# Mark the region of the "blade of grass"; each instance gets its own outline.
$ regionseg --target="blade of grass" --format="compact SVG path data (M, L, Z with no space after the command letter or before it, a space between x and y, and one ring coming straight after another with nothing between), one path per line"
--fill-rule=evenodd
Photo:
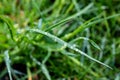
M42 27L42 19L39 19L38 26L37 26L40 30Z
M41 73L41 69L40 68L37 72L33 73L31 73L32 77L36 75L37 74ZM25 80L29 77L27 75L23 77L17 80Z
M92 46L93 46L97 49L101 51L101 48L92 40L88 38L83 37L79 37L75 39L69 42L72 43L73 43L79 40L86 40L90 42Z
M30 70L29 63L27 63L27 70L28 80L32 80L32 75Z
M93 5L93 3L90 3L89 5L79 12L65 19L64 19L57 23L53 25L46 29L44 30L47 31L48 31L54 28L58 25L68 21L77 17L85 13L86 13L86 11L90 9Z
M7 72L7 70L5 68L4 70L0 72L0 80Z
M50 50L42 62L42 64L45 64L51 55L51 51Z
M11 20L2 15L0 15L0 20L4 22L8 25L8 29L9 29L12 40L15 41L14 36L14 35L15 31L14 33L15 30L13 26L11 21L9 21Z
M45 58L41 64L38 60L37 62L37 59L32 56L32 53L30 56L33 61L38 65L41 66L41 69L43 73L46 77L48 80L52 80L51 79L49 72L46 67L44 63L45 63L50 56L51 54L51 52L49 52L47 56Z
M76 59L76 58L68 56L69 60L70 59L79 66L83 68L84 70L85 68L85 72L87 68L88 70L87 71L91 74L95 76L96 77L100 76L99 75L91 70L92 69L88 68L81 63L80 64L79 60Z
M111 67L95 59L83 52L77 48L73 46L59 38L47 32L42 31L37 29L28 29L28 31L38 33L43 35L48 36L48 37L53 39L60 44L64 45L64 46L69 48L75 51L88 58L91 60L95 61L96 62L109 68L112 69Z
M71 53L72 52L68 52L65 50L61 50L60 52L64 55L74 57L80 56L79 55Z
M72 32L67 34L61 38L64 40L67 40L71 38L76 35L76 34L85 29L85 28L83 27L92 21L96 19L97 19L102 16L102 12L101 14L95 17L94 17L91 19L85 22ZM82 27L82 30L81 29Z
M89 68L89 69L83 64L78 60L75 58L77 55L78 57L78 55L68 52L64 50L62 50L61 53L65 55L76 64L82 68L87 72L91 74L96 77L100 76L99 75L93 71ZM67 53L67 54L66 55L66 53ZM86 70L87 69L89 70Z
M79 6L76 0L72 0L73 3L77 11L79 12L80 10Z
M76 29L76 30L71 33L67 34L63 37L62 38L62 39L67 40L71 38L80 32L84 31L84 30L92 25L96 24L105 20L106 20L116 17L120 16L120 14L114 14L116 15L109 16L105 18L102 18L98 19L99 17L98 16L91 19L87 21ZM95 21L93 21L94 19ZM98 20L96 20L96 19L97 19ZM92 21L92 22L91 23L91 21Z
M12 76L11 72L10 61L8 53L8 51L7 49L4 53L5 58L4 56L5 60L5 61L7 68L10 80L12 80Z
M44 63L43 65L42 63L41 67L42 71L48 80L51 80L50 74L49 73Z

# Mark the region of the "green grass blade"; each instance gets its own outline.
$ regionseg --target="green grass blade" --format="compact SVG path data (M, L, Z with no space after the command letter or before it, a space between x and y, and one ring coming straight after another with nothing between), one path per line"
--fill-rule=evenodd
M91 74L96 77L100 76L98 74L94 72L90 69L87 68L88 67L79 62L80 61L76 59L76 58L68 56L69 60L70 59L76 64L84 69L85 69L85 72L86 71L87 71ZM87 69L89 70L86 70L86 69Z
M9 19L4 16L0 15L0 21L5 22L8 26L8 28L10 32L11 37L13 40L14 42L15 40L14 38L15 30L13 26L11 21L9 20L11 19Z
M63 50L60 52L64 55L74 57L76 57L80 55L74 54L65 50Z
M50 50L42 62L44 64L45 64L51 55L51 51Z
M73 43L79 40L86 40L90 42L92 46L94 46L96 49L101 50L101 48L92 40L88 38L83 37L79 37L75 39L69 42L72 43Z
M27 65L27 72L28 80L31 80L32 79L32 75L30 70L29 63Z
M75 51L88 58L91 60L95 61L96 62L109 68L112 69L111 67L95 59L83 52L77 48L73 46L59 38L47 32L42 31L37 29L29 29L27 30L33 32L37 33L42 34L52 39L53 39L60 44L61 44L65 47L67 47Z
M83 27L85 26L92 21L99 18L102 14L101 14L97 16L92 18L92 19L89 20L85 22L72 32L67 34L61 38L64 40L67 40L71 38L77 34L85 29L87 29Z
M93 5L93 3L90 3L89 5L79 12L65 19L64 19L57 23L51 26L44 31L48 31L56 27L56 26L66 22L79 16L85 13L86 13L86 11L90 9Z
M52 80L51 79L50 75L45 65L43 63L41 66L42 71L48 80Z
M52 80L51 79L50 75L45 65L44 64L50 56L51 54L51 52L49 52L47 56L45 58L41 64L38 60L37 62L37 59L32 56L33 55L30 55L31 59L38 65L41 66L41 69L44 74L48 80Z
M7 70L5 68L4 70L0 72L0 80L7 72Z
M10 80L12 80L12 76L11 72L10 61L8 53L8 51L7 49L4 53L5 59L5 61L7 68Z
M30 58L38 65L41 66L41 62L37 61L38 60L31 55L33 54L30 54Z
M87 24L88 25L84 26L86 28L94 24L96 24L105 20L106 20L120 16L120 14L114 14L114 15L106 17L107 18L103 18L99 19Z
M114 14L116 15L109 16L105 18L99 18L99 16L93 18L87 21L83 24L79 26L76 30L71 33L67 34L63 37L62 38L62 39L67 40L71 38L80 32L84 31L84 30L92 25L96 24L105 20L106 20L116 17L120 16L120 14ZM96 19L97 19L97 20L96 21ZM93 22L93 20L94 20L94 21Z
M42 27L42 19L39 19L38 26L39 29L43 28Z

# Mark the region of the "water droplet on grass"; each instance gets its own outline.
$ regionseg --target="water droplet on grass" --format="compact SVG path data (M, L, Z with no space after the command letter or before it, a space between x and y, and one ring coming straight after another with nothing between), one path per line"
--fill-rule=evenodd
M73 48L75 47L70 45L70 48L73 49L75 49Z
M75 43L74 45L73 43L73 47L76 47Z
M57 42L57 39L55 37L54 41Z
M68 45L65 43L64 46L65 47Z

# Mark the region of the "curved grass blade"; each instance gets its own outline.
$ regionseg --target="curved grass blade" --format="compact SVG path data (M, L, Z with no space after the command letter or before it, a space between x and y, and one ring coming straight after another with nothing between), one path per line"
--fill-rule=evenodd
M101 17L102 16L102 12L101 14L88 20L85 22L72 32L67 34L61 38L64 40L67 40L71 38L76 35L76 34L85 29L84 26L86 26L86 25L94 20L95 20ZM81 29L82 27L82 30Z
M4 16L0 15L0 20L6 23L10 32L11 37L13 41L15 41L14 36L14 35L15 31L14 33L15 30L13 26L11 21L7 18Z
M51 51L48 51L48 53L42 62L42 64L45 64L47 62L51 55Z
M83 37L79 37L75 39L69 42L72 43L73 43L79 40L86 40L90 42L92 46L94 46L96 49L101 50L101 48L92 40L88 38Z
M120 14L114 14L116 15L109 16L105 18L100 18L99 20L99 16L93 18L87 21L83 24L79 26L76 30L71 33L67 34L63 37L62 38L62 39L67 40L71 38L80 32L84 31L84 30L92 25L96 24L105 20L106 20L116 17L120 16ZM94 20L94 21L93 22L93 20Z
M96 62L109 68L112 69L111 67L95 59L83 52L77 48L73 46L59 38L47 32L36 29L28 29L28 31L38 33L46 36L53 39L60 44L61 44L65 47L67 47L75 51L88 58L91 60L95 61Z
M64 19L57 23L51 26L44 31L48 31L52 29L58 25L59 25L66 22L79 16L85 13L86 13L86 11L90 9L93 5L93 3L90 3L89 5L79 12L65 19Z
M116 17L120 16L120 14L113 14L115 15L107 16L109 17L99 19L87 24L88 25L84 26L86 28L94 24L96 24L105 20L106 20Z

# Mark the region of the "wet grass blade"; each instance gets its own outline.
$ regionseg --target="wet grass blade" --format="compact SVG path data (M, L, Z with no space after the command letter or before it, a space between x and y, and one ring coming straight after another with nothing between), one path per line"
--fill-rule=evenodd
M67 47L75 51L88 58L91 60L95 61L96 62L109 68L112 69L111 67L99 61L94 58L93 58L80 50L77 48L73 46L59 38L47 32L42 31L37 29L28 29L28 31L38 33L46 36L54 40L60 44L64 45L63 46L63 47Z
M45 65L43 63L41 66L42 71L48 80L52 80L51 79L50 75Z
M10 80L12 80L12 76L11 72L10 61L8 53L8 51L7 49L4 53L5 57L5 61L8 72Z
M64 19L57 23L51 26L44 31L48 31L56 27L56 26L66 22L79 16L85 13L86 13L86 11L90 9L93 5L93 3L90 3L89 5L79 12L65 19Z
M83 24L81 25L75 30L71 33L67 34L63 37L62 38L62 39L67 40L73 37L80 32L84 31L84 30L92 25L102 22L102 21L110 19L116 17L120 16L120 14L114 14L116 15L109 16L105 18L99 18L100 16L95 17L87 21Z
M96 49L101 50L101 48L92 40L88 38L83 37L79 37L75 39L69 42L72 43L73 43L80 40L86 40L90 42L92 46L94 46Z

